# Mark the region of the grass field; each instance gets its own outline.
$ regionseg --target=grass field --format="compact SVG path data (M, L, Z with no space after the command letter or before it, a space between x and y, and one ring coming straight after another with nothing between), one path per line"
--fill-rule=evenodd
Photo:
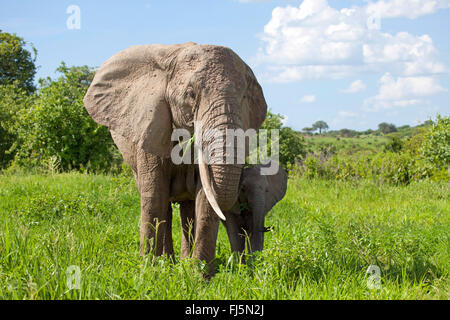
M209 283L202 279L200 263L190 260L172 264L167 258L139 257L139 198L133 178L70 173L54 175L0 175L0 299L268 299L450 299L449 275L450 265L450 208L448 184L423 181L400 187L376 184L369 182L352 183L316 180L290 179L287 195L269 214L265 224L273 227L273 231L266 234L265 249L245 265L238 264L231 254L224 228L220 230L216 253L216 275ZM81 289L68 290L66 269L72 265L79 266L81 273ZM368 284L374 283L365 272L371 265L380 267L380 281L378 289L370 289ZM174 244L177 255L180 247L180 228L177 209L174 212Z

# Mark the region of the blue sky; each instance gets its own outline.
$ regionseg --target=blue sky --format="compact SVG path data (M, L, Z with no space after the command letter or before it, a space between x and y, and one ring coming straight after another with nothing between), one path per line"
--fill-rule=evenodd
M359 130L377 127L378 123L385 121L400 125L414 125L438 114L450 115L450 107L450 0L380 0L376 1L300 0L271 1L267 0L232 0L158 1L152 0L114 1L68 1L32 0L10 1L0 0L0 29L17 34L35 45L38 51L38 77L57 76L54 72L62 60L71 65L99 66L111 55L132 45L154 43L181 43L189 41L229 46L252 67L263 88L269 107L275 112L285 115L287 125L299 130L318 120L325 120L332 129L350 128ZM69 5L76 5L80 10L80 29L69 29L66 24L71 15L66 12Z

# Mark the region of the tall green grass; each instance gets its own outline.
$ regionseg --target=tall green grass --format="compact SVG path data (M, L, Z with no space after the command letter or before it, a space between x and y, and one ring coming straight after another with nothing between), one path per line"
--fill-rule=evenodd
M130 178L100 175L86 175L72 173L53 175L0 175L0 299L448 299L450 290L448 279L450 266L449 219L450 206L448 184L425 180L398 187L365 181L353 182L296 178L290 180L287 195L267 216L266 225L273 226L273 231L266 233L264 252L255 255L246 265L239 264L231 254L224 227L220 229L216 253L216 276L207 283L202 276L203 265L192 260L172 262L165 258L139 257L139 199L134 180ZM66 269L73 264L81 269L81 289L68 289ZM368 289L366 271L371 264L380 267L381 289ZM175 253L180 253L180 228L178 212L175 208L173 225Z

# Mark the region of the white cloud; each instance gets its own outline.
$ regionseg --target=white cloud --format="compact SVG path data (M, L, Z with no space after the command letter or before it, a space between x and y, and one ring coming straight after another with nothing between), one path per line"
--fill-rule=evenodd
M312 103L316 101L316 96L314 95L307 95L303 96L300 100L300 102L305 103Z
M364 43L362 47L363 51L364 63L368 65L390 66L396 71L405 75L432 74L442 73L446 72L445 66L437 60L438 53L434 46L431 38L427 35L417 37L405 32L400 32L395 35L384 33L380 33L374 36L373 40Z
M426 35L417 36L404 32L393 34L384 32L370 24L371 14L377 12L384 17L389 17L385 11L388 4L393 8L397 8L392 15L401 16L400 6L408 7L408 1L393 0L370 3L366 6L356 6L339 10L329 6L327 0L305 0L297 7L290 6L273 8L271 20L266 24L260 37L263 42L255 60L259 63L270 65L266 77L273 81L282 82L319 78L340 79L368 71L381 72L388 70L404 76L444 73L449 71L439 60L437 51L430 36ZM437 4L432 1L424 1L429 5L423 5L417 1L410 1L416 10L413 16L442 8L449 2L434 0Z
M323 79L341 79L353 75L354 71L350 66L328 65L310 65L306 66L274 66L267 68L271 74L267 77L271 77L270 80L274 82L290 82L299 80L312 79L316 80Z
M433 13L440 9L446 8L450 7L450 0L383 0L372 3L369 3L367 7L367 13L375 15L381 18L387 18L406 17L412 19L414 19L420 16Z
M341 92L346 93L356 93L362 91L366 89L366 87L365 83L361 80L357 80L353 82L352 82L348 88L343 90L341 90Z
M387 73L381 77L380 81L381 87L380 85L379 97L384 100L398 100L403 99L410 96L422 97L432 95L444 91L444 90L440 85L434 78L428 77L399 77L396 81L392 75Z
M365 31L362 27L363 23L356 21L354 12L342 13L335 9L329 7L326 0L304 0L298 8L290 6L283 8L278 6L273 10L271 19L265 27L262 39L266 44L264 52L260 59L281 65L318 65L344 63L359 54L358 45L354 42L361 37Z
M390 73L386 73L380 78L379 83L380 87L377 95L369 98L364 101L363 109L367 111L376 111L384 109L391 109L397 107L406 107L421 104L427 104L427 102L421 99L447 90L442 87L433 77L398 77L396 80Z

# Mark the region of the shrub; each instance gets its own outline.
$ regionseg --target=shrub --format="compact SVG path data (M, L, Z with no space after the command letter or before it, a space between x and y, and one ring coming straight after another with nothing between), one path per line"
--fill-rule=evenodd
M41 86L35 103L29 108L20 114L17 130L22 142L17 154L17 162L22 165L41 165L51 161L58 162L60 169L65 170L78 169L82 171L108 171L115 162L116 149L114 145L108 129L95 123L89 115L84 107L82 100L94 74L92 70L86 66L68 68L64 63L57 69L63 75L55 81L49 78L40 81Z
M440 169L443 168L447 168L450 164L450 117L443 117L438 114L436 121L426 132L423 137L422 152L425 159Z
M15 152L14 154L15 145L19 145L17 131L17 123L19 114L26 111L33 103L35 96L31 94L31 95L16 82L12 83L14 84L0 85L0 165L0 169L7 167L14 158Z
M386 152L395 152L397 153L401 151L403 147L403 143L399 138L393 137L389 142L389 143L384 146L383 151Z
M279 161L282 166L286 168L294 164L299 161L305 156L306 152L306 146L304 138L298 133L288 127L283 127L283 121L284 117L279 114L274 114L269 110L267 114L266 118L261 128L262 129L270 130L275 129L279 130ZM268 142L269 146L269 150L271 145L269 137L271 136L269 131Z
M332 180L351 181L357 181L363 179L371 180L375 182L397 185L407 185L413 181L430 178L436 181L448 181L448 171L434 167L424 159L415 157L408 152L402 153L388 151L378 153L374 155L362 154L349 156L339 155L333 155L331 158L327 159L312 155L308 156L302 164L291 169L291 174L299 176L304 176L311 179L316 178L320 178Z
M426 130L420 127L416 128L415 129L413 135L404 139L402 145L402 149L404 152L408 152L413 155L416 156L420 156L424 138L424 133L425 135Z
M385 122L383 122L378 125L378 130L383 133L386 134L394 132L398 131L397 130L396 126L394 124L390 124Z

